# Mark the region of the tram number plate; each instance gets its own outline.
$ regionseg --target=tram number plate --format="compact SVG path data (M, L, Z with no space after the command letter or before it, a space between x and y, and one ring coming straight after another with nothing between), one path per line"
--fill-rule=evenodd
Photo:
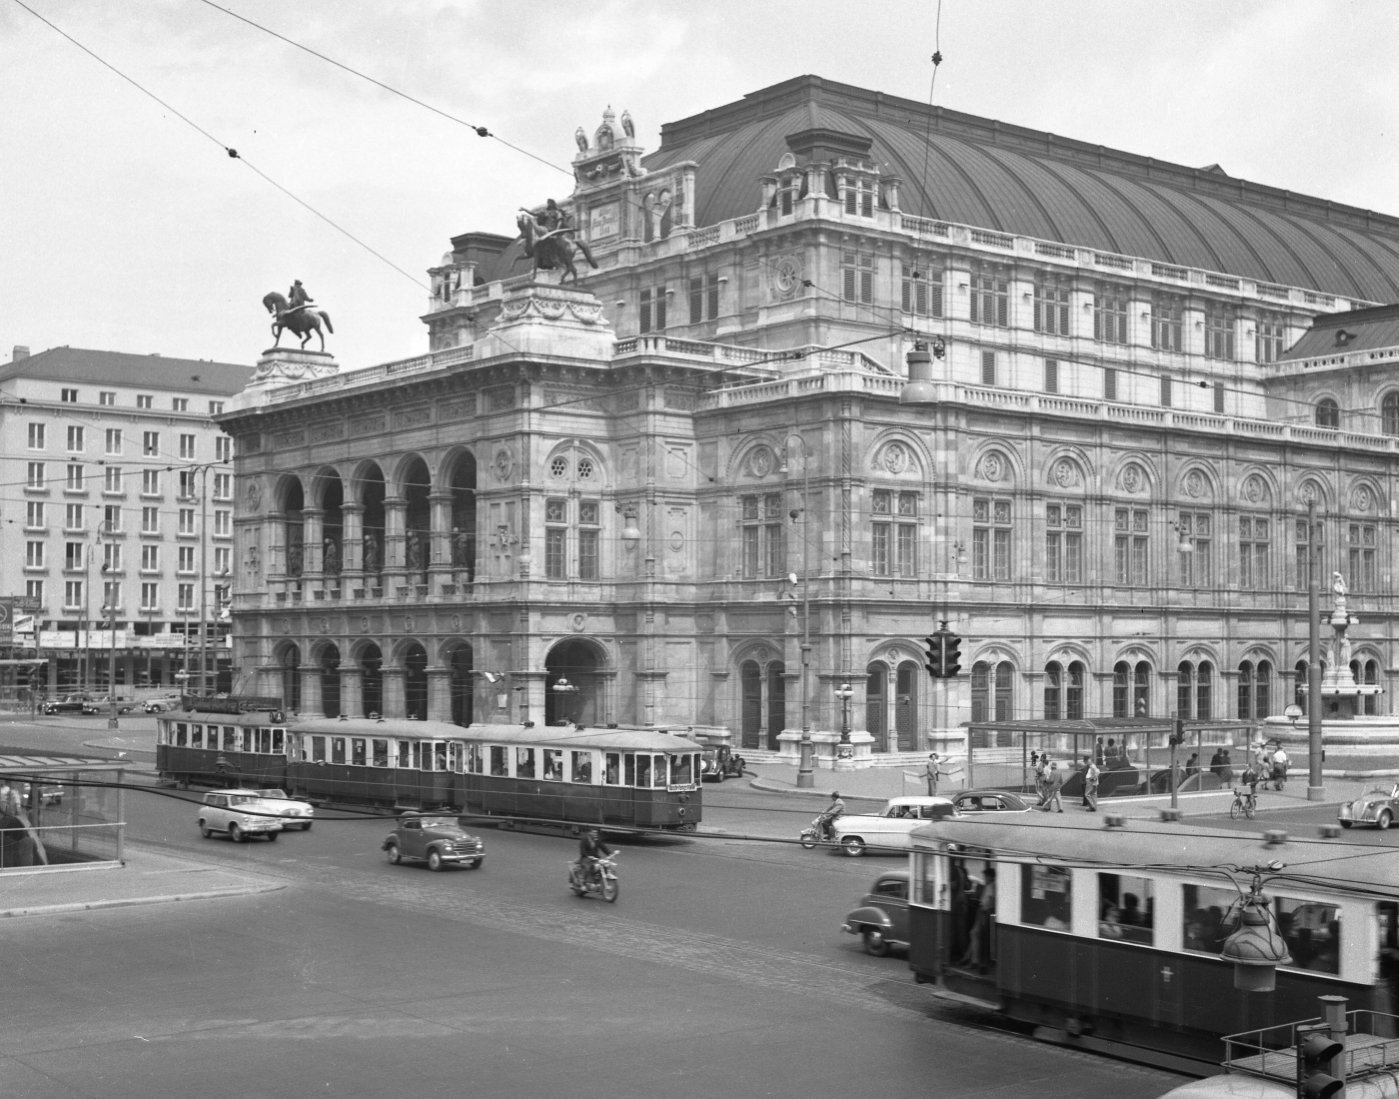
M667 792L692 792L699 788L693 784L687 784L685 785L667 785Z

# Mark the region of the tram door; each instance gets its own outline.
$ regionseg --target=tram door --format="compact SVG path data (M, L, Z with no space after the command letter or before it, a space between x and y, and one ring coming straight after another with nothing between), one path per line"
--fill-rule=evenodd
M995 988L998 955L996 911L997 905L996 866L984 859L950 857L948 861L947 898L950 915L946 945L944 974L949 989L984 998L994 998L989 992Z

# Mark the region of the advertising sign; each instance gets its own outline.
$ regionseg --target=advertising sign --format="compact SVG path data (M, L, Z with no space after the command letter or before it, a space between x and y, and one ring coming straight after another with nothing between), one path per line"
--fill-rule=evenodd
M17 615L29 615L29 633L33 630L32 615L39 610L39 600L24 597L12 596L0 596L0 646L10 646L16 644L24 644L15 638L15 620ZM32 645L32 638L28 643Z

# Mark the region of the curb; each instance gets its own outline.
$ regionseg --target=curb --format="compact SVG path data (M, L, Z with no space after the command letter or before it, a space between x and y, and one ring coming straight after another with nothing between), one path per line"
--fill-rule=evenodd
M209 899L266 893L286 888L286 883L271 883L263 885L243 886L189 893L171 894L137 898L44 905L0 910L0 918L19 917L155 904Z

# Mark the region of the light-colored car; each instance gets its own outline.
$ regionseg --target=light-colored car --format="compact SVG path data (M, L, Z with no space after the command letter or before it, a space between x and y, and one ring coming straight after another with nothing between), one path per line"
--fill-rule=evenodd
M254 835L264 835L274 842L284 827L276 806L260 797L256 791L229 790L207 792L199 809L198 823L202 836L207 839L217 832L226 833L233 842L242 842Z
M1338 811L1338 820L1342 827L1349 828L1356 825L1373 826L1382 830L1389 829L1399 815L1399 782L1372 787L1365 791L1360 797L1342 804Z
M280 788L265 788L254 791L258 796L272 804L274 811L279 812L283 819L284 828L298 827L301 831L310 831L315 812L314 807L307 801L293 797Z
M833 838L850 856L860 856L868 847L891 851L911 849L909 834L916 827L929 821L955 816L956 812L952 800L946 797L921 795L892 798L878 815L842 815L833 824Z

